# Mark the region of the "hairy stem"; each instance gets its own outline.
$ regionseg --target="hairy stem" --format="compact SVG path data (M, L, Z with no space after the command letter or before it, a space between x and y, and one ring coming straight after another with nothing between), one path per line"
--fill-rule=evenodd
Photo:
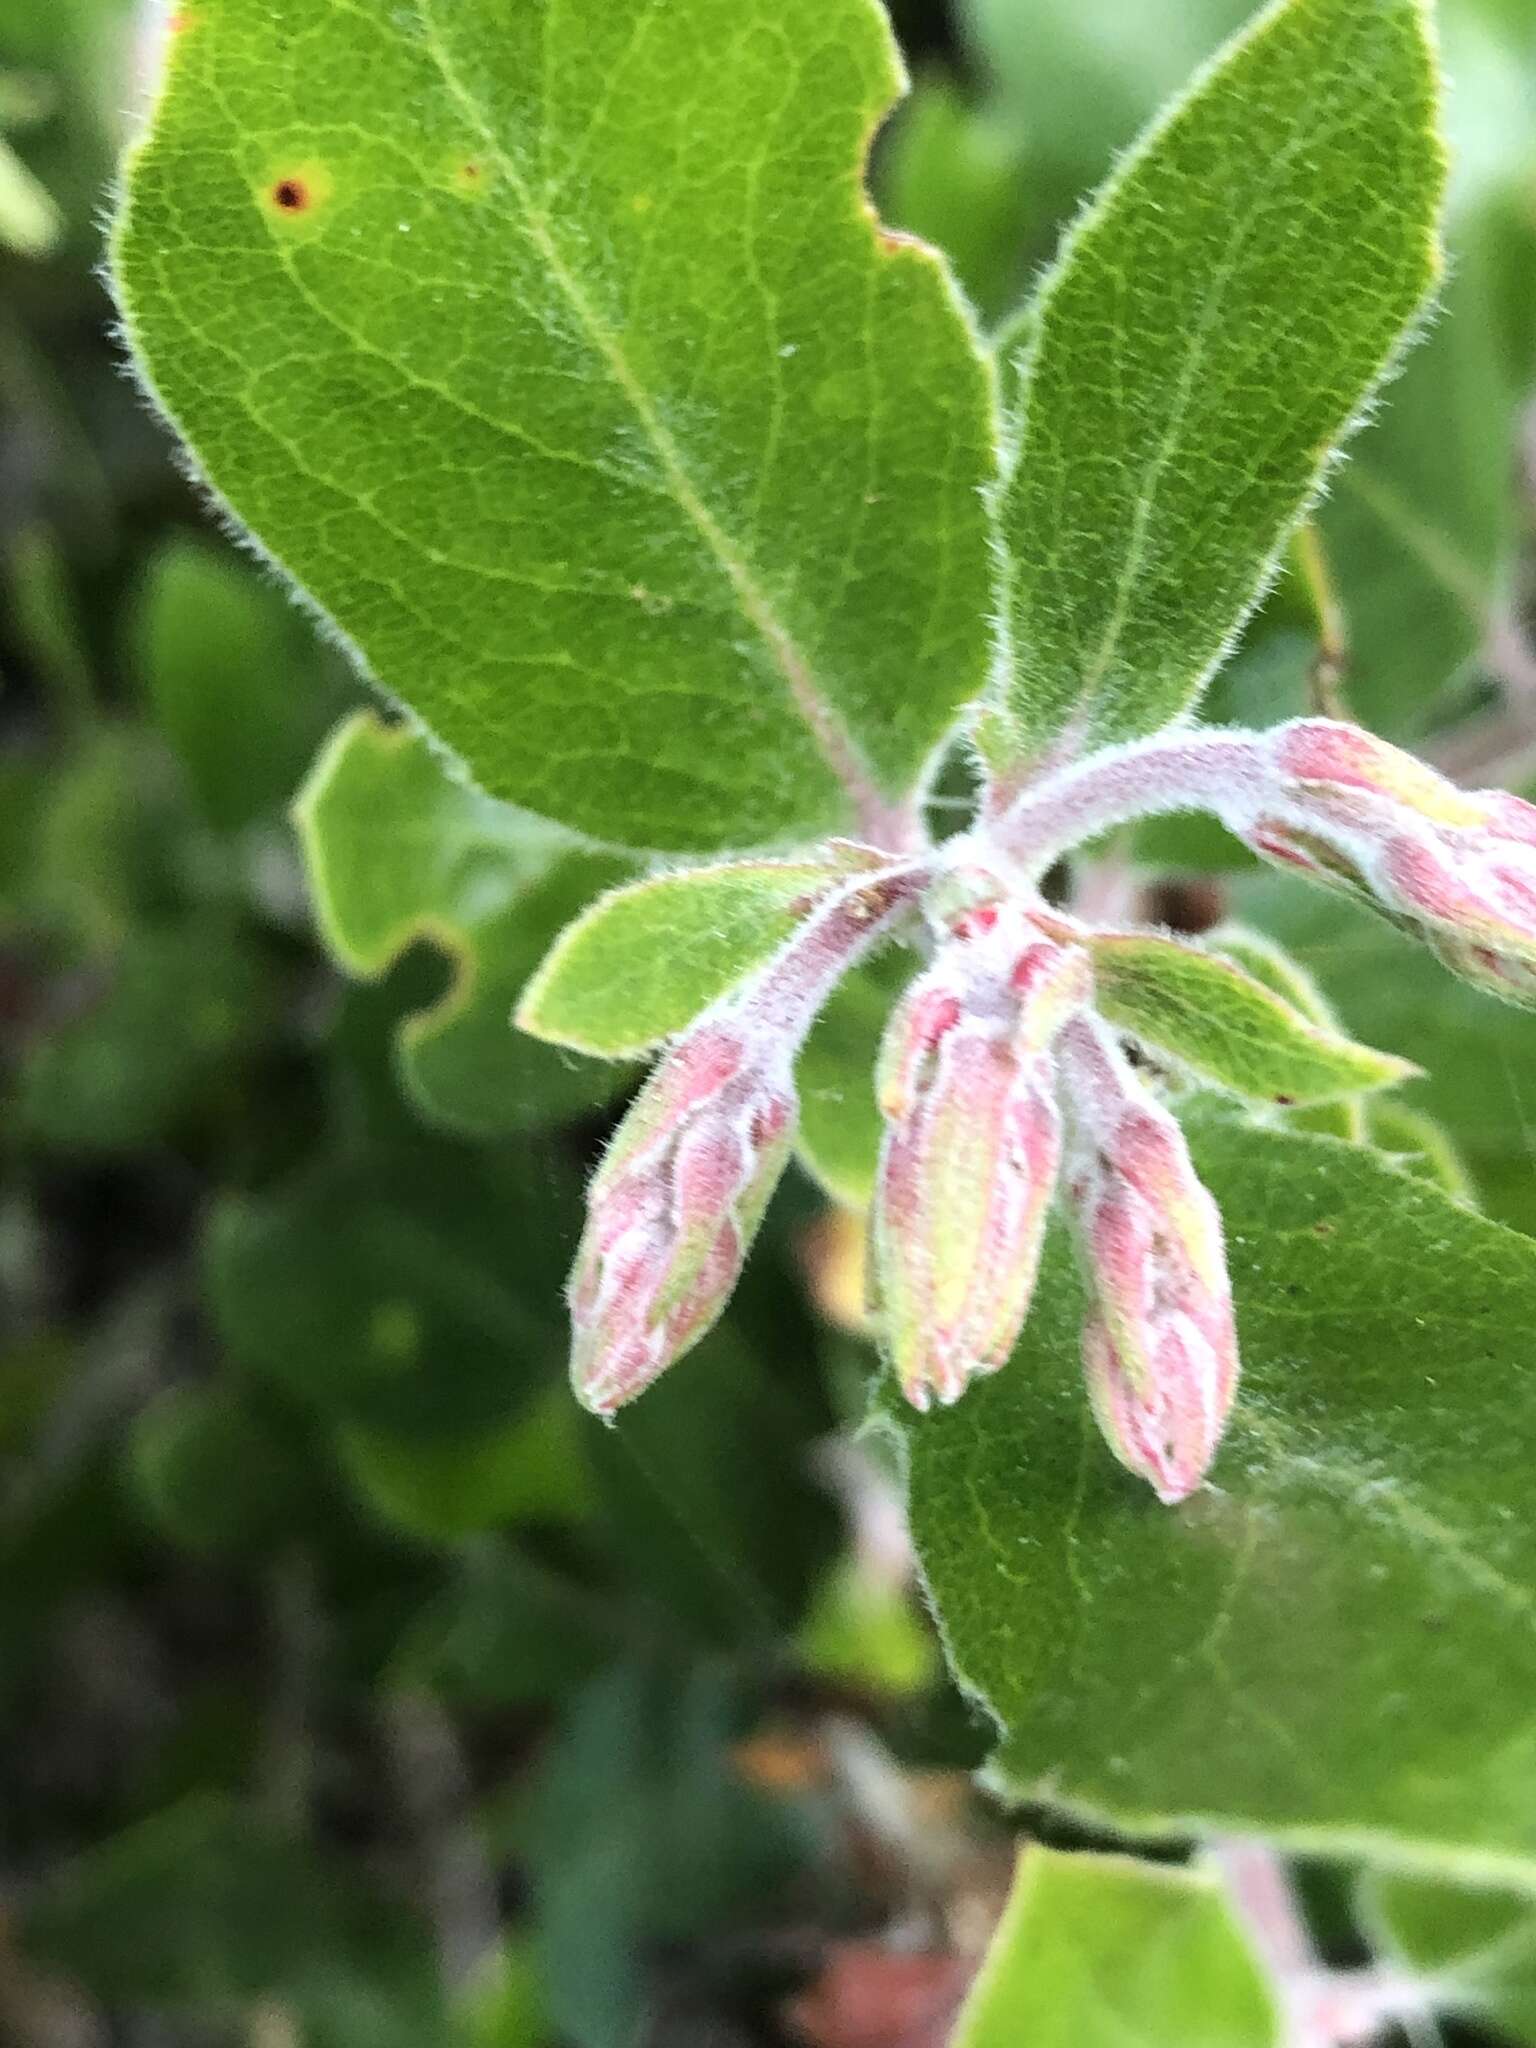
M968 858L999 852L1034 880L1071 847L1112 828L1145 817L1187 810L1225 811L1235 799L1260 790L1265 772L1261 737L1246 731L1174 731L1081 762L1034 786L974 837L963 851Z

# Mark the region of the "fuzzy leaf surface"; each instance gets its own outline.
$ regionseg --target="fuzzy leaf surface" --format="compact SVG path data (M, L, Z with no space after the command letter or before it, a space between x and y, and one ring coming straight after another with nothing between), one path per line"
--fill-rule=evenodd
M642 1053L674 1034L776 951L839 872L826 862L756 861L661 875L626 886L599 900L559 938L526 989L517 1016L522 1029L550 1042L608 1058Z
M1113 934L1090 940L1098 1007L1113 1023L1174 1058L1204 1080L1252 1099L1292 1104L1333 1100L1402 1081L1418 1072L1410 1063L1356 1044L1306 1016L1273 989L1230 960L1169 939Z
M945 1413L899 1421L909 1452L913 1530L955 1671L1000 1724L996 1779L1139 1832L1196 1826L1330 1846L1387 1844L1398 1857L1457 1858L1529 1877L1536 1871L1536 1528L1529 1513L1529 1469L1536 1424L1528 1335L1536 1314L1536 1247L1349 1145L1215 1120L1191 1127L1197 1166L1224 1210L1245 1372L1230 1430L1206 1488L1172 1512L1111 1461L1088 1414L1077 1357L1082 1294L1061 1232L1053 1236L1025 1339L1010 1366Z
M613 841L682 851L752 843L851 823L853 787L871 804L903 796L985 672L988 577L981 487L994 465L988 381L978 346L942 262L923 246L881 236L864 197L861 160L903 81L887 21L873 0L697 0L660 7L641 0L367 0L318 12L305 0L202 0L167 43L166 85L132 169L114 257L118 294L145 375L217 490L354 644L381 686L410 705L487 791Z
M1195 700L1266 585L1286 535L1318 489L1331 454L1391 361L1440 273L1437 222L1445 173L1437 125L1437 74L1422 0L1279 0L1234 41L1123 163L1068 238L1004 385L1017 394L1010 467L997 502L1010 559L1003 695L985 744L1004 769L1049 750L1125 739L1160 727Z
M1272 2048L1277 2018L1257 1964L1216 1880L1198 1869L1155 1865L1122 1856L1061 1852L1033 1843L1022 1854L1008 1906L953 2036L954 2048L1170 2048Z

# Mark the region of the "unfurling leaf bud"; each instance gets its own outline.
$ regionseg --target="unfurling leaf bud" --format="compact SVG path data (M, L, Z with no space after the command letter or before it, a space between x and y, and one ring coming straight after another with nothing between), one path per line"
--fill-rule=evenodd
M807 1030L839 977L900 915L922 881L921 870L911 866L858 877L819 904L800 930L757 977L704 1015L659 1063L617 1133L589 1189L588 1219L568 1288L573 1328L572 1380L584 1405L609 1416L703 1337L721 1315L789 1154L798 1118L792 1067Z
M1228 819L1257 853L1357 895L1430 945L1455 972L1507 1000L1536 1007L1536 808L1503 791L1465 792L1404 752L1357 728L1320 720L1304 720L1278 729L1271 738L1272 782L1261 805L1241 820Z
M1058 1030L1091 994L1091 972L1084 952L1041 939L1011 907L982 901L957 908L933 968L914 984L892 1018L882 1052L878 1094L887 1123L872 1222L872 1283L884 1344L904 1394L917 1408L957 1399L972 1376L998 1369L1013 1351L1033 1294L1046 1215L1060 1160L1061 1133L1050 1047Z
M1198 1489L1217 1449L1236 1391L1238 1356L1222 1229L1215 1203L1196 1175L1178 1123L1140 1085L1107 1027L1096 1017L1080 1016L1062 1033L1060 1052L1073 1124L1067 1182L1091 1304L1082 1340L1085 1372L1094 1412L1114 1454L1171 1505Z

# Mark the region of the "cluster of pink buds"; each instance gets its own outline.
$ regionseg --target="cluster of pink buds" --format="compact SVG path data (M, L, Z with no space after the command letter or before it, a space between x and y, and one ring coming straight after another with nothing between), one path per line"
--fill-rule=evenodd
M893 853L845 849L794 935L760 973L709 1011L664 1055L592 1182L589 1220L571 1282L576 1387L589 1407L609 1415L698 1340L720 1314L796 1136L795 1058L818 1011L846 970L920 906L928 962L892 1015L876 1081L885 1130L870 1231L870 1291L884 1346L904 1394L919 1409L956 1400L972 1378L1005 1365L1028 1317L1053 1191L1064 1188L1089 1297L1082 1351L1092 1407L1115 1456L1171 1503L1200 1487L1226 1426L1238 1380L1238 1352L1220 1216L1194 1170L1180 1127L1144 1079L1131 1049L1094 1009L1094 928L1047 904L1041 880L1062 854L1110 827L1159 812L1207 809L1264 858L1358 896L1430 944L1453 969L1507 999L1536 1004L1536 809L1503 792L1466 793L1390 745L1348 725L1307 718L1267 732L1175 730L1047 772L957 841L905 850L919 835L909 819Z
M956 1401L973 1375L1001 1368L1013 1351L1031 1301L1062 1142L1052 1048L1061 1027L1091 996L1091 970L1084 950L1045 938L989 877L963 877L931 907L939 934L935 963L913 985L893 1016L882 1050L876 1093L887 1125L872 1221L872 1291L888 1353L903 1392L916 1407Z

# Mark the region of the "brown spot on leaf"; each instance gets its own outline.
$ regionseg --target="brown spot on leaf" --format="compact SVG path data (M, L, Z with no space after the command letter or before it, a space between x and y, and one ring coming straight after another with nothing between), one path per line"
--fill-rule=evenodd
M257 197L270 218L296 224L319 209L333 195L334 176L328 165L321 161L289 161L273 165L264 182L257 189Z

